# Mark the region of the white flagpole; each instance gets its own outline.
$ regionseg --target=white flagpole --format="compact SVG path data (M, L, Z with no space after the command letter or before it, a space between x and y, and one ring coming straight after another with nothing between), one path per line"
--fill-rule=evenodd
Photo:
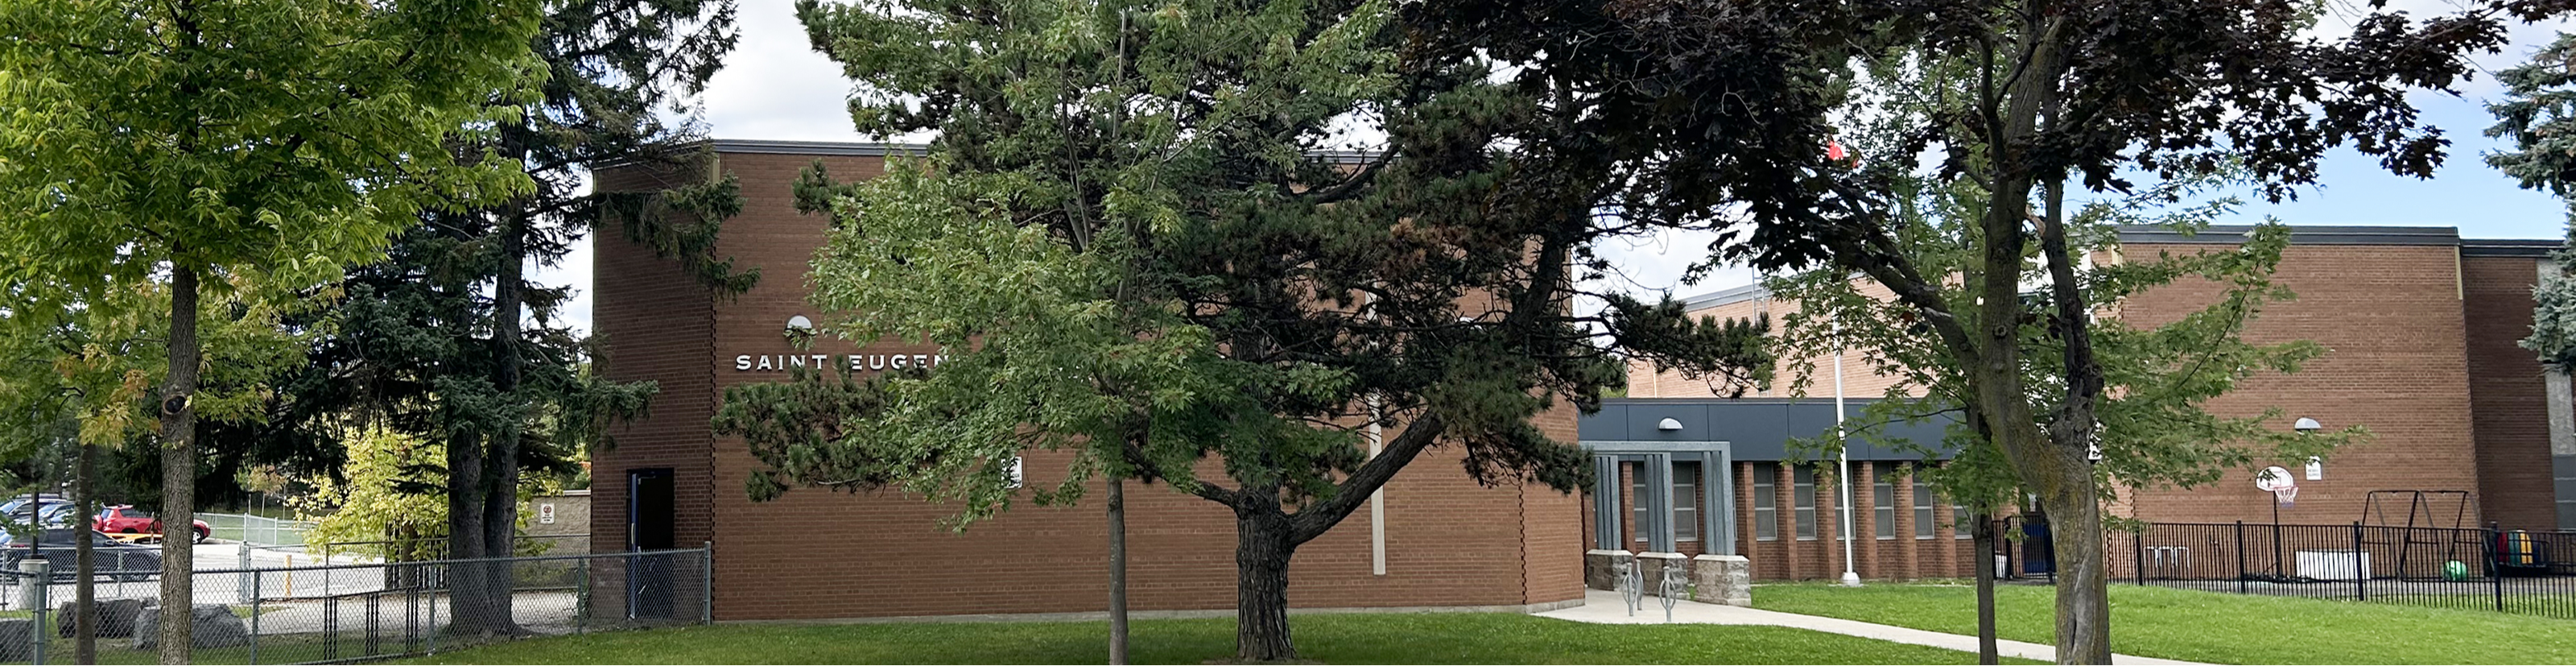
M1851 468L1848 452L1848 436L1844 423L1846 417L1843 378L1843 349L1839 336L1838 315L1830 329L1837 343L1833 366L1835 394L1835 430L1837 437L1840 472L1836 482L1841 490L1841 537L1843 542L1845 569L1841 578L1841 585L1857 587L1862 583L1855 569L1854 550L1853 496Z

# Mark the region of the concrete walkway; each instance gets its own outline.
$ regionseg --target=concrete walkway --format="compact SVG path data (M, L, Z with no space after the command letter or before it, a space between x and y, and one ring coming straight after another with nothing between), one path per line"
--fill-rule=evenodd
M1889 641L1971 652L1978 650L1975 637L1833 618L1677 600L1671 611L1671 623L1683 624L1764 625L1805 629ZM1579 622L1606 624L1664 624L1665 612L1660 599L1646 596L1643 607L1631 616L1618 592L1587 590L1585 605L1538 613L1539 616ZM2002 656L2054 662L2053 646L1999 639L1998 648ZM2114 664L2161 665L2189 665L2198 663L2114 654Z

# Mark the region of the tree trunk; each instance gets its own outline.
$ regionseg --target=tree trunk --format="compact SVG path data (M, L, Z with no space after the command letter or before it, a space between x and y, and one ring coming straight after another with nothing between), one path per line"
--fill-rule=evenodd
M1236 509L1238 533L1238 660L1272 662L1296 659L1287 616L1287 569L1295 547L1288 520L1277 504L1275 493L1246 488Z
M471 560L483 557L483 509L485 473L480 440L469 432L450 434L446 453L449 476L447 553L443 560ZM443 565L444 585L450 592L451 631L465 635L486 633L485 619L490 616L485 600L485 573L475 565Z
M2050 531L2055 557L2057 662L2063 664L2111 664L2111 651L2108 640L2107 561L2100 508L2089 466L2082 458L2061 456L2057 463L2063 484L2044 492L2041 499L2050 521Z
M2108 645L2107 554L2092 454L2099 444L2094 407L2107 382L2090 340L2090 312L2078 285L2077 266L2065 231L2064 180L2063 173L2052 175L2045 183L2046 224L2039 233L2057 311L2053 315L2063 333L2063 374L2066 396L2048 430L2049 442L2056 455L2043 457L2043 471L2054 477L2043 498L2053 519L2063 514L2072 525L2053 525L2052 540L2057 557L2057 633L2060 663L2110 663L2111 652Z
M1992 665L2000 663L1997 641L1994 598L1995 580L1994 556L1996 536L1991 515L1980 512L1972 515L1972 548L1975 554L1975 584L1979 664Z
M97 626L94 572L96 568L95 552L92 544L94 521L97 511L94 487L95 481L95 452L86 442L77 442L77 461L74 479L74 497L77 507L75 538L76 567L74 616L75 664L95 664L97 656L96 638Z
M523 275L526 253L523 219L513 212L499 229L501 255L494 287L493 338L496 359L494 387L503 398L505 410L486 457L488 483L484 500L483 551L486 557L507 558L515 554L515 535L518 505L520 425L525 416L517 393L523 372L520 344L524 289ZM519 630L510 614L514 575L511 563L503 559L487 566L486 592L492 616L491 630L516 634Z
M199 276L196 268L175 260L172 267L170 329L166 346L167 366L160 407L163 548L158 658L162 664L190 664L193 587L193 500L195 475L193 394L197 390L202 346L198 336Z
M1109 664L1120 665L1129 663L1128 640L1129 636L1127 574L1127 550L1125 536L1125 515L1123 501L1123 480L1112 475L1109 479L1107 503L1108 533L1109 615L1110 630L1109 649Z

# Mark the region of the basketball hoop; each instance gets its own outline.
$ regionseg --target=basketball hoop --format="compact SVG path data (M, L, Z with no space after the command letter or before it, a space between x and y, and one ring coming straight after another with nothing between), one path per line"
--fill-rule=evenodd
M2275 494L2277 506L2287 507L2293 505L2298 489L2291 472L2283 467L2274 466L2266 468L2257 475L2255 483L2258 489Z

